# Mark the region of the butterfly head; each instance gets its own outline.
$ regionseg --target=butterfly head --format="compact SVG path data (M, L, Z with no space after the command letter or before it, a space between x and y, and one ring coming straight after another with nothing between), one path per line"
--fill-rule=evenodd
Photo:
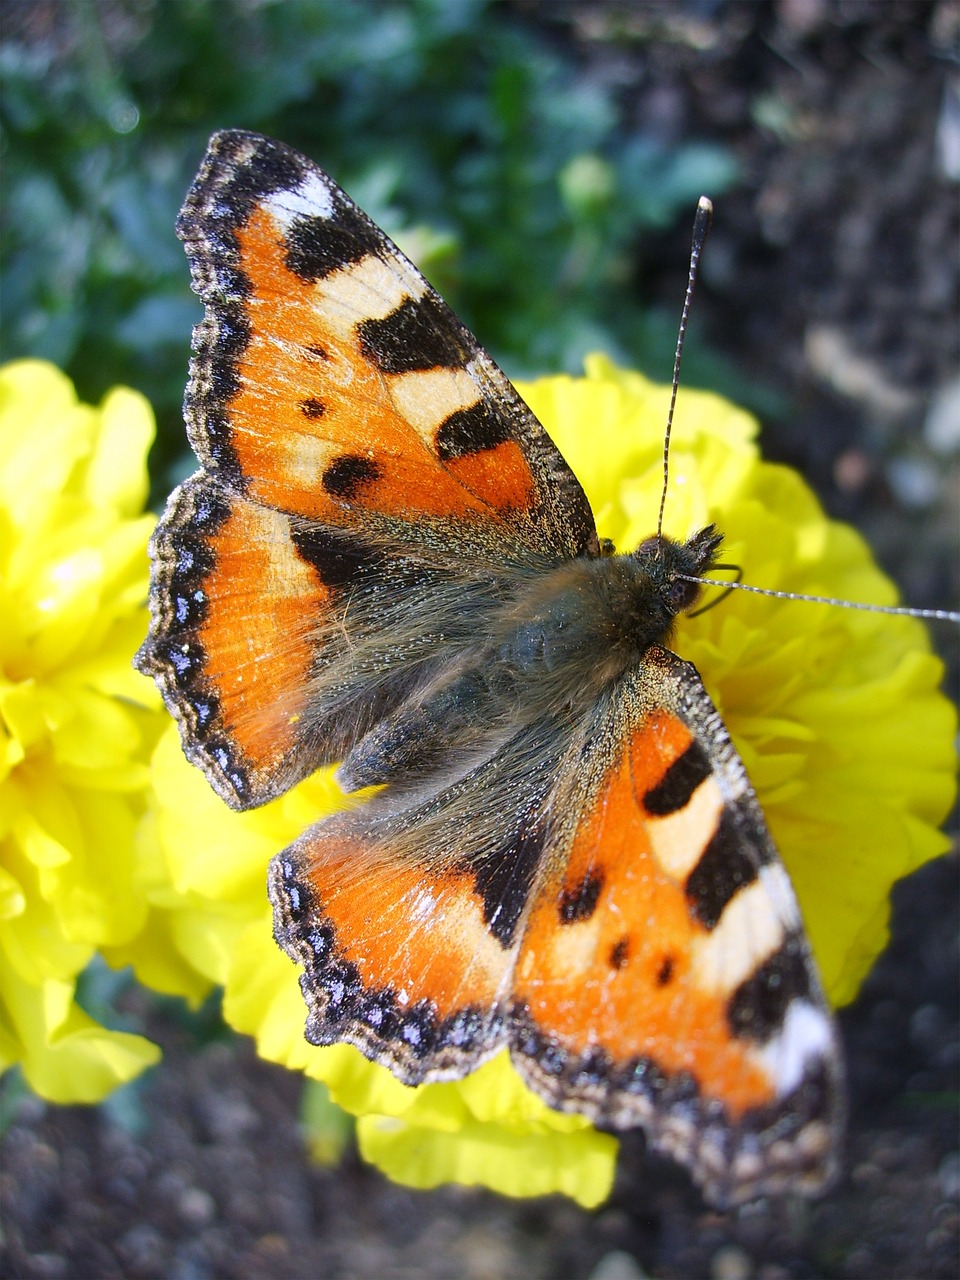
M696 604L702 589L698 583L689 580L709 573L716 561L723 538L714 525L708 525L693 535L685 542L678 542L663 536L653 536L643 541L632 555L648 576L663 611L671 621L681 613L689 610Z

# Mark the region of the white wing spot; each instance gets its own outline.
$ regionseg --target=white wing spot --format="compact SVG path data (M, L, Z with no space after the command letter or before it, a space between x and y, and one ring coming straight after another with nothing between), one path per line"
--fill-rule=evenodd
M805 1000L795 999L789 1004L779 1035L754 1053L776 1086L778 1096L787 1095L803 1081L808 1062L831 1058L835 1052L833 1029L829 1020L822 1010Z
M428 286L392 258L388 261L375 254L369 254L360 261L346 266L325 276L314 284L310 303L320 316L327 330L341 340L352 342L354 335L354 328L359 321L385 319L408 300L418 301Z
M760 868L759 877L781 920L787 927L799 927L802 922L795 894L788 874L783 866L776 861Z
M264 202L273 219L284 232L288 231L296 219L303 217L317 217L329 219L333 216L334 208L331 187L321 175L310 172L295 190L282 190L271 193Z
M400 415L413 426L427 445L433 448L437 430L451 414L461 410L471 408L478 403L479 395L477 384L464 369L437 368L398 375L391 379L389 393Z

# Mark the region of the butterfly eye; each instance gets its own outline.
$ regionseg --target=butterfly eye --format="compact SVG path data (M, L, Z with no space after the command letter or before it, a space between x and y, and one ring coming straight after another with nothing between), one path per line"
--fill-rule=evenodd
M675 580L666 588L665 599L669 609L675 614L684 611L693 604L699 592L699 587L695 584L680 580Z

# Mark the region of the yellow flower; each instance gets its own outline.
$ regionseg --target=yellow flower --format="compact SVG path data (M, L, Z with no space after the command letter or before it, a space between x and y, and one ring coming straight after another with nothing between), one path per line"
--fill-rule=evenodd
M70 381L50 364L25 360L0 369L0 919L0 1067L19 1062L33 1090L55 1101L95 1101L158 1059L157 1048L140 1036L106 1030L74 1002L76 977L98 949L128 942L142 930L148 909L137 881L133 847L137 825L146 806L149 756L161 724L158 700L149 684L130 669L130 657L145 628L146 542L154 520L142 514L147 484L146 453L153 436L153 413L140 395L125 389L112 390L99 409L80 404Z
M953 796L952 711L936 687L941 673L922 626L912 621L738 594L699 618L683 620L675 645L700 671L744 758L799 894L828 992L837 1004L849 999L886 940L887 898L892 882L943 850L947 842L935 831ZM317 1050L303 1039L305 1011L293 967L274 942L263 883L269 858L342 800L327 770L255 813L231 814L184 761L172 727L154 755L155 827L169 882L158 876L151 899L170 913L168 931L186 966L225 986L224 1016L236 1029L255 1035L260 1054L324 1082L333 1100L357 1116L361 1153L397 1181L427 1188L443 1181L480 1183L515 1196L561 1191L588 1206L601 1202L612 1182L617 1142L577 1117L553 1112L523 1086L503 1053L466 1080L408 1089L347 1045ZM665 530L678 538L713 520L727 533L726 557L743 566L745 581L772 587L885 602L894 594L856 533L827 520L799 476L759 460L753 419L716 396L686 391L678 406ZM583 379L549 378L522 388L525 396L583 482L605 536L630 549L653 531L660 494L662 434L669 391L594 356Z

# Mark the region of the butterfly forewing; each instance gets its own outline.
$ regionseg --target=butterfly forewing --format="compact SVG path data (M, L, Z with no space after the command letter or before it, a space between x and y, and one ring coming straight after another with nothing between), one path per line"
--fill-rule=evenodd
M178 223L208 315L198 331L186 406L191 438L204 464L255 499L285 511L368 534L372 525L406 522L403 537L419 543L431 522L452 519L475 523L564 557L596 549L592 516L582 489L545 433L492 360L390 240L316 166L281 144L236 130L215 135Z

